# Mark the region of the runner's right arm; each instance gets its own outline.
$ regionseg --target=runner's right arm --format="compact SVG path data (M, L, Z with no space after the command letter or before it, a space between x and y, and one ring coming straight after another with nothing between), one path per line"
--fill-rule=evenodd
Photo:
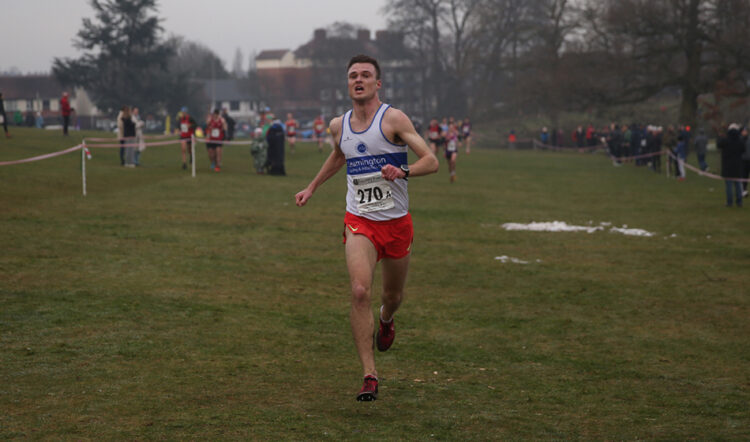
M334 148L329 156L324 163L316 176L307 187L295 195L296 206L303 207L320 185L336 174L347 161L337 142L342 129L342 116L332 119L329 126L334 139Z

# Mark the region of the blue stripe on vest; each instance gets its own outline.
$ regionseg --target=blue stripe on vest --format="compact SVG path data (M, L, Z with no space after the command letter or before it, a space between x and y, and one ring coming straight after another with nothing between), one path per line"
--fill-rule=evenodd
M387 164L390 164L396 167L399 167L403 164L407 164L407 152L396 152L398 153L393 153L371 156L357 157L347 159L347 174L351 175L355 175L378 172Z

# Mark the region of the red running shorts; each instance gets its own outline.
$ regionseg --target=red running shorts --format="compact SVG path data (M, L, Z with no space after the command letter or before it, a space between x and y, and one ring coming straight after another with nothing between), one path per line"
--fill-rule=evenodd
M345 230L349 230L352 234L358 234L366 236L372 243L375 247L378 255L377 260L379 261L384 258L397 259L403 258L410 253L413 240L413 227L411 215L407 213L405 216L396 219L385 221L374 221L346 212L345 217ZM346 231L344 235L343 243L346 244Z

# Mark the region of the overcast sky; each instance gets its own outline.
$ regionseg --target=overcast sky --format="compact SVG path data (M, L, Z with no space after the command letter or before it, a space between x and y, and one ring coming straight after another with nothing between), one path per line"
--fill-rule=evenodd
M231 70L237 47L241 50L244 58L242 67L247 69L249 53L266 49L294 49L311 39L315 28L325 27L339 20L365 26L373 32L385 28L385 19L381 12L386 0L192 0L158 0L159 12L166 36L173 34L204 44L224 60L226 70ZM83 18L95 16L88 0L0 0L0 26L4 42L0 51L0 71L6 71L14 67L24 72L49 72L55 57L78 57L81 53L73 48L72 41L81 27Z

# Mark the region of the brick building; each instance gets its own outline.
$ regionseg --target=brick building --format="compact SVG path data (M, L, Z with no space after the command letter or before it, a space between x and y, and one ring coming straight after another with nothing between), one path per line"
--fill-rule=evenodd
M421 76L412 54L405 44L402 34L388 31L377 31L373 40L369 30L363 29L358 30L355 38L335 36L328 36L324 29L316 29L311 40L294 51L288 50L263 51L255 58L261 95L277 114L289 111L294 112L300 118L310 119L321 113L326 119L342 114L352 106L348 95L346 77L346 64L352 56L359 54L371 55L379 61L382 73L383 86L380 92L380 99L413 116L423 115Z

